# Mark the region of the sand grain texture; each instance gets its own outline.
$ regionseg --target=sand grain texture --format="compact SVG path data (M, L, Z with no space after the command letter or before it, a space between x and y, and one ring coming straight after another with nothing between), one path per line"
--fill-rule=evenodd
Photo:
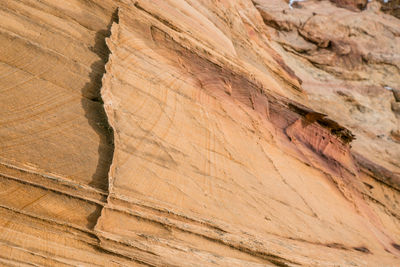
M338 58L315 67L298 63L315 58L301 54L331 43L329 32L316 33L317 29L297 26L275 17L274 5L289 9L285 1L229 1L182 0L118 1L75 1L64 2L23 0L5 2L0 9L2 24L0 28L0 109L1 113L0 147L0 264L8 266L40 265L51 266L137 266L396 266L400 264L400 227L398 159L383 164L389 155L397 155L400 145L395 142L397 117L390 109L377 112L394 138L378 142L361 130L363 123L356 124L354 115L342 119L333 108L321 109L321 103L337 103L346 113L361 99L349 97L349 89L360 90L351 79L366 69L354 68L360 54L345 58L348 47L337 41L333 51ZM337 98L321 97L311 84L319 82L312 74L317 71L325 71L344 86ZM295 31L287 37L308 36L307 40L293 42L292 53L280 38L288 29ZM384 16L386 23L399 24L398 19L377 9L375 17ZM372 73L374 81L383 81L381 73L363 61ZM396 61L379 57L387 69L398 68ZM372 103L385 101L371 93L364 98ZM334 5L328 1L310 1L309 5ZM332 64L347 71L344 75L330 69ZM388 148L388 155L374 149L382 144ZM399 69L389 81L395 87ZM393 92L382 88L389 99ZM341 8L342 12L363 12Z

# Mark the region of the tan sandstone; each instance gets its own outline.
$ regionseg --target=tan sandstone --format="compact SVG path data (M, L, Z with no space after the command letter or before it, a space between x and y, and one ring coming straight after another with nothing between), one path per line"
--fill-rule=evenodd
M400 19L383 12L382 4L375 1L351 9L351 1L308 1L297 3L291 8L285 0L180 0L98 1L9 0L0 5L0 93L1 128L0 132L0 264L7 266L122 266L398 266L400 262L400 116L397 111L400 82Z

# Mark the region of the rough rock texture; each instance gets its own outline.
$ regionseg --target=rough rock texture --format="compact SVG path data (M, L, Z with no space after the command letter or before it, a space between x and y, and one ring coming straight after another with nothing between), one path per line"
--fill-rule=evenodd
M310 106L319 112L326 114L339 123L349 128L356 136L356 140L352 143L353 151L363 156L369 161L376 163L389 170L396 178L398 186L400 179L400 147L393 136L400 128L400 115L398 111L398 91L400 87L400 21L394 17L380 12L380 4L374 1L369 3L366 10L359 12L354 12L341 8L337 8L328 1L307 1L301 3L301 8L289 9L282 0L266 1L256 0L255 4L269 28L271 38L279 44L275 46L282 54L286 62L303 81L302 88L308 93Z
M390 14L397 17L398 18L400 18L400 0L382 0L380 1L382 5L381 10L386 13Z
M14 266L36 265L111 266L117 265L188 266L398 266L400 262L400 60L400 20L382 12L380 3L373 1L364 8L338 8L353 1L308 1L296 3L291 10L285 0L239 0L235 1L189 0L106 1L94 0L52 1L10 0L0 6L0 93L1 128L0 136L0 264Z
M368 0L330 0L331 2L336 4L339 7L341 7L349 9L353 11L356 11L363 10L366 6L368 2Z

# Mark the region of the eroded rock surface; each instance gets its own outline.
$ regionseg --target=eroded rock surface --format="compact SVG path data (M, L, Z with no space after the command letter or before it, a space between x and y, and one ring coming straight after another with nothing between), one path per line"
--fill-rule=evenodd
M0 263L6 265L74 265L225 266L396 266L400 264L400 181L399 116L397 112L399 81L399 19L382 12L380 3L361 1L305 1L289 7L286 0L267 0L210 1L202 0L90 1L77 0L65 2L23 0L6 2L1 9L0 88L4 96L0 101L3 122L0 131Z
M301 3L301 8L290 9L283 1L261 1L254 1L271 33L271 39L275 40L279 45L275 46L285 58L285 62L290 66L303 82L302 87L307 93L310 105L317 111L326 114L339 123L347 127L356 135L356 140L352 144L354 151L386 168L400 179L400 148L392 133L398 131L400 126L399 116L397 111L398 95L400 84L400 37L399 33L400 25L400 20L380 12L380 3L376 1L370 1L364 10L355 12L337 7L328 1L306 1Z

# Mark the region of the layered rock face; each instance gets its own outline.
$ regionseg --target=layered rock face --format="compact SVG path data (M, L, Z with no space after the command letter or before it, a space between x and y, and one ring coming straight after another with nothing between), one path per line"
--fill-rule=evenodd
M43 265L48 266L137 266L399 266L400 260L400 20L379 1L307 1L294 3L291 8L285 0L167 0L126 1L75 0L66 2L19 0L11 0L1 4L0 47L0 108L2 121L0 131L0 264L7 266Z
M336 7L327 1L318 2L308 1L293 9L288 11L286 4L278 1L254 1L269 29L272 37L279 45L275 46L285 58L287 63L303 81L302 88L308 93L310 106L322 113L327 114L336 121L348 127L358 137L352 144L358 159L363 162L375 163L391 171L394 175L392 185L398 184L400 169L400 150L398 146L398 136L400 124L398 108L400 81L400 34L400 21L394 17L380 12L380 2L370 2L364 11L355 12Z

